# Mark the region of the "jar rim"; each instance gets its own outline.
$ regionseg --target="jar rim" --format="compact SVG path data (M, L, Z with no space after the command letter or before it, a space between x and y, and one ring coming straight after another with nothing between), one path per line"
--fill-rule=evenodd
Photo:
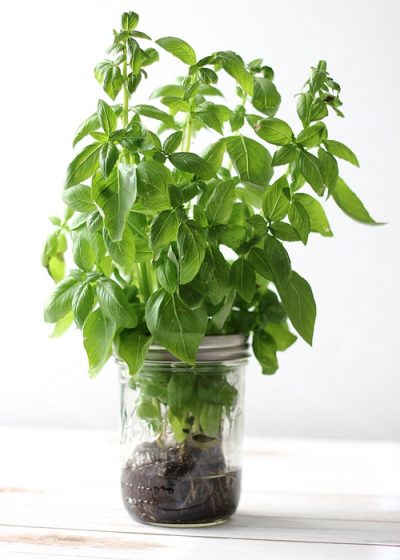
M231 361L248 358L250 354L248 342L246 336L242 334L233 334L231 335L208 335L203 338L199 346L196 358L196 363L209 362ZM166 362L183 363L178 358L174 356L159 344L156 342L150 345L145 362Z

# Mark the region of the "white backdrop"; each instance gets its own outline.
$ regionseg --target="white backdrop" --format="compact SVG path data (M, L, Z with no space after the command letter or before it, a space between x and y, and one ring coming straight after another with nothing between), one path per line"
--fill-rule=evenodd
M336 0L333 4L316 0L257 1L207 0L195 4L184 0L139 0L135 2L110 0L28 1L2 2L0 30L1 76L1 277L1 358L0 424L109 428L117 425L118 395L115 366L110 363L97 380L89 380L79 334L71 332L64 339L48 340L49 327L42 323L42 307L53 284L40 266L41 246L51 226L46 217L61 211L60 193L67 164L72 157L71 140L77 124L93 111L103 91L93 78L93 66L102 59L122 10L132 9L142 14L140 28L156 37L171 35L185 37L202 56L216 50L237 50L247 61L260 56L276 70L276 83L283 97L281 117L296 120L294 94L300 90L310 66L325 57L331 74L341 83L346 119L330 119L330 135L354 148L361 162L361 171L344 164L342 173L376 219L389 223L383 227L365 227L349 220L331 203L328 210L335 237L329 240L314 236L306 248L297 247L293 255L294 267L311 282L319 306L314 348L299 342L280 357L281 369L274 377L263 377L253 361L248 370L247 399L247 432L251 434L400 439L399 302L399 131L399 3L395 0ZM150 68L153 78L139 93L138 102L144 101L146 92L164 82L171 82L183 67L166 54L161 57L165 64Z

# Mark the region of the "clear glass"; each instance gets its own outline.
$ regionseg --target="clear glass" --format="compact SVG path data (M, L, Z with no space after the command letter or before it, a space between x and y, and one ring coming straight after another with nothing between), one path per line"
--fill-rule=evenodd
M210 525L220 523L229 518L236 510L240 497L242 453L244 378L246 358L229 361L197 363L194 367L174 362L146 362L140 374L130 377L125 366L121 364L121 406L122 494L125 507L134 519L155 525L189 526Z

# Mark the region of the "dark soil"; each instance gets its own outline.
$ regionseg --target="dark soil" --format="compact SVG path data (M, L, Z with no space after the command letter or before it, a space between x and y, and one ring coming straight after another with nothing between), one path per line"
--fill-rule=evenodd
M125 506L132 517L148 523L171 524L203 524L225 519L234 514L239 501L241 478L241 470L226 472L223 454L219 445L201 446L193 442L166 448L161 448L155 443L141 445L136 450L133 458L122 471L122 493Z

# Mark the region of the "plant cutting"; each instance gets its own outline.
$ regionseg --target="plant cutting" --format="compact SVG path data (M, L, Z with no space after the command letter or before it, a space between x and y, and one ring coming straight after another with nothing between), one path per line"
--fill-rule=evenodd
M72 144L78 150L68 167L62 196L66 207L63 217L51 217L54 230L46 241L42 262L57 285L45 309L45 321L55 324L54 335L62 334L74 323L82 332L91 377L96 375L113 354L120 364L122 393L122 493L127 510L135 517L152 524L206 524L222 522L236 511L240 491L240 449L242 436L244 368L248 353L247 340L251 338L253 352L264 374L274 374L278 368L277 354L288 349L299 336L312 345L316 307L310 284L292 268L288 250L291 243L307 244L310 235L333 236L324 206L335 202L346 215L363 224L377 224L339 173L339 159L358 166L357 156L343 142L330 138L325 119L331 114L343 117L339 83L328 73L326 61L317 62L297 98L298 123L291 125L276 116L282 99L274 82L274 71L259 58L248 63L231 50L197 54L185 40L167 36L152 43L148 35L137 28L139 17L135 12L125 12L106 59L95 66L95 76L104 90L95 110L79 127ZM169 54L181 60L183 78L157 88L145 103L139 101L140 83L154 71L162 50L167 65ZM193 138L204 138L210 136L199 153L193 149ZM225 101L235 95L234 104Z

